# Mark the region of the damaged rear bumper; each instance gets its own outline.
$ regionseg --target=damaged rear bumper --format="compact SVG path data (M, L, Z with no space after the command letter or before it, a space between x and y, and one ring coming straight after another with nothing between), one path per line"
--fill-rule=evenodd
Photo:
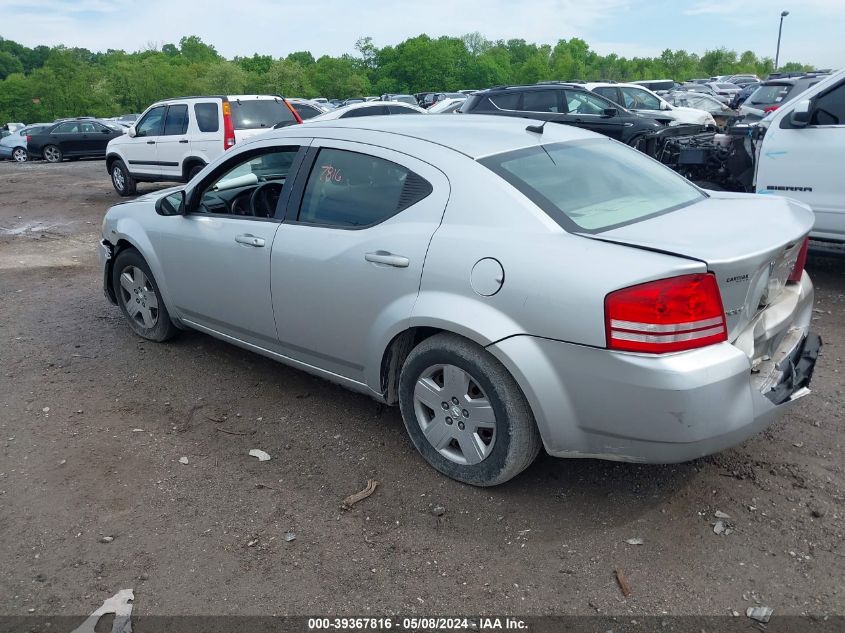
M732 343L723 343L691 351L657 356L625 353L528 336L516 336L487 347L514 375L530 403L547 451L557 457L590 457L633 462L668 463L687 461L730 448L763 430L789 410L798 399L810 392L807 388L822 344L818 336L808 331L814 290L806 274L799 289L789 326L769 331L765 366Z

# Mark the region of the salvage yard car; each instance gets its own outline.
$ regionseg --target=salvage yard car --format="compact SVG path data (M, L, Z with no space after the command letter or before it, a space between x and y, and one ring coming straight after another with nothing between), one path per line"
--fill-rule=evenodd
M589 82L583 85L589 90L625 107L631 111L657 117L670 119L670 124L716 125L713 117L708 111L687 107L675 106L645 87L634 84L604 83L595 83Z
M28 137L38 133L47 128L51 127L53 123L37 123L18 129L9 135L0 140L0 159L8 159L18 162L25 162L29 159L28 144Z
M187 182L215 158L236 144L279 124L299 124L303 120L284 98L276 95L232 95L226 96L188 97L162 100L151 105L128 130L127 134L109 144L106 157L106 169L110 176L114 188L121 197L135 195L137 183L162 181Z
M62 121L41 129L27 137L27 150L30 156L41 157L49 163L58 163L67 158L80 158L101 157L105 156L108 144L113 140L123 136L123 130L115 128L98 121L86 117L82 118Z
M103 221L100 254L105 291L135 333L153 341L166 341L185 328L201 331L399 407L413 445L434 468L459 481L482 486L504 483L530 465L543 445L551 455L645 462L690 460L729 447L762 430L806 393L821 342L810 330L814 289L803 265L813 214L805 205L782 198L703 191L642 153L589 131L508 117L462 115L318 121L271 131L220 156L183 188L156 192L110 208Z
M571 125L600 133L634 146L643 138L659 130L663 126L655 118L639 115L629 111L616 103L589 91L582 85L553 82L543 84L515 86L503 86L477 92L470 96L461 108L461 113L526 117Z

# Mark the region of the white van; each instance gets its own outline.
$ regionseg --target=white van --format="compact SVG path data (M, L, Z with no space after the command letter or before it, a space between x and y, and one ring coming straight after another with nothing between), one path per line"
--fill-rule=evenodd
M106 152L106 166L115 190L122 196L135 195L137 182L161 181L187 182L210 162L235 144L279 124L299 124L303 120L284 98L276 95L234 95L230 96L185 97L159 101L150 106L128 130L126 134L109 142Z
M845 243L845 134L845 69L828 77L782 106L760 122L760 126L765 127L765 134L758 148L755 188L757 193L782 195L796 199L809 205L817 218L810 238L827 241Z

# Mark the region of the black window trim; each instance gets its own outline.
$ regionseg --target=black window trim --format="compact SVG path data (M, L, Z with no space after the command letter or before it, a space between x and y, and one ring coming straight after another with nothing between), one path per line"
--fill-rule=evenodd
M301 164L295 185L292 189L287 208L288 213L295 209L295 217L288 218L287 214L283 221L286 224L350 231L357 231L369 229L384 223L409 208L428 198L435 189L429 180L407 166L385 157L354 150L328 145L320 145L308 149ZM394 212L377 222L366 225L347 226L334 224L326 224L300 221L299 217L301 213L305 190L317 161L319 154L324 149L357 154L390 162L414 174L428 184L429 192L423 197L410 204L397 208Z
M236 219L280 223L284 221L288 209L292 191L297 185L299 181L299 173L308 150L308 139L299 144L267 146L246 151L222 163L207 176L191 191L186 204L186 215L205 217ZM299 147L292 163L273 216L268 218L236 215L224 213L202 213L197 211L201 195L209 185L236 165L249 161L256 157L292 147ZM287 186L291 182L293 187Z

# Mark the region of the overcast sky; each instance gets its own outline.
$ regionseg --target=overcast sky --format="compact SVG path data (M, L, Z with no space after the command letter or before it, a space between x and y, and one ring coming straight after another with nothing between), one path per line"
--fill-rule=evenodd
M320 0L313 2L294 0L0 0L0 36L31 46L64 44L102 51L111 48L136 50L179 40L183 35L198 35L225 56L267 54L277 57L299 50L310 50L315 56L353 52L356 39L370 35L378 46L397 43L408 37L424 33L434 37L478 31L490 39L523 38L531 42L554 43L560 38L581 37L602 54L613 52L623 56L656 55L666 48L699 52L723 46L737 51L754 50L758 55L774 57L780 11L787 10L781 52L781 62L800 61L822 67L845 67L845 0L796 0L772 2L753 0Z

